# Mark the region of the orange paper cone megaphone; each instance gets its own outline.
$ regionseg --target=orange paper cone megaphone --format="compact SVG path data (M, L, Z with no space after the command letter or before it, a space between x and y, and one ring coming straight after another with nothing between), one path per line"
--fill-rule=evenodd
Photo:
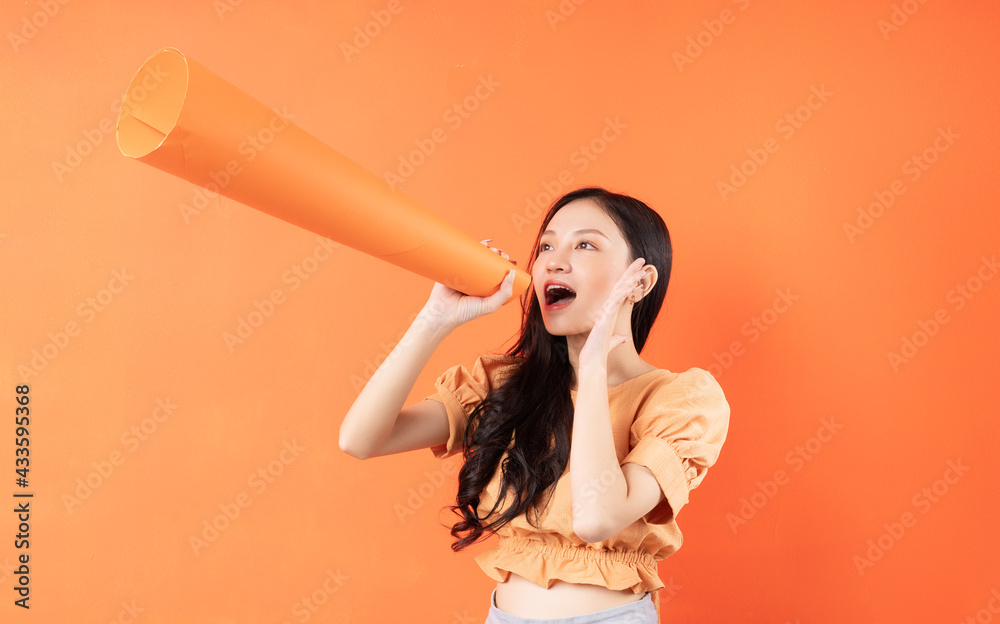
M126 92L115 133L121 153L244 204L469 295L487 296L496 292L501 281L514 265L360 166L174 48L165 48L151 55L138 70ZM517 268L511 301L527 290L531 279L528 273Z

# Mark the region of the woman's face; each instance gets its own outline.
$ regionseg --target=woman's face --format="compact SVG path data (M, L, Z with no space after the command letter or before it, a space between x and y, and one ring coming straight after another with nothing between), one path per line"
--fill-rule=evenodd
M613 287L629 265L629 251L625 241L611 217L592 198L581 198L565 204L550 220L540 239L537 257L532 268L533 285L545 325L550 334L567 336L589 332L601 307L605 302ZM553 294L547 295L547 283L551 280L559 280L575 292L575 297L559 300L550 305Z

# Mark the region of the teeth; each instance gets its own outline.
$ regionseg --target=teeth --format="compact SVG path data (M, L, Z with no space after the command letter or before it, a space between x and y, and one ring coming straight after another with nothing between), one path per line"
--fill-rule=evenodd
M563 299L573 298L577 295L573 290L567 287L556 284L551 284L546 289L546 303L551 304L556 300ZM563 294L564 292L566 296L559 296Z

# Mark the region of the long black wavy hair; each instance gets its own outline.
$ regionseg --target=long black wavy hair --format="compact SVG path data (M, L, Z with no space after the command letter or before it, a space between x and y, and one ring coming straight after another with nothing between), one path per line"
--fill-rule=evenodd
M496 387L473 411L466 426L463 441L464 464L460 471L456 504L447 507L463 519L450 528L452 536L458 538L451 546L456 552L486 537L521 514L533 508L536 520L528 522L537 528L537 519L548 503L548 495L564 472L569 459L574 411L570 391L573 373L565 337L550 335L545 326L533 285L522 296L522 321L519 338L506 354L520 359L504 383ZM570 192L555 200L541 222L526 270L530 273L537 257L540 237L554 214L567 204L580 198L591 198L611 217L628 245L629 264L641 256L658 270L658 279L650 292L633 306L631 326L635 348L640 354L664 300L671 271L672 251L668 229L662 218L643 201L597 187L585 187ZM478 515L481 494L493 477L501 461L502 479L496 504L484 519ZM508 490L513 492L513 504L494 520L484 525L506 499Z

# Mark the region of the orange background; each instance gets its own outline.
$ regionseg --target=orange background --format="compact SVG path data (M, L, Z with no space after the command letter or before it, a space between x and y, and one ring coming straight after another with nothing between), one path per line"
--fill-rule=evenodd
M339 424L364 382L405 331L431 291L429 281L341 245L317 253L317 236L222 197L185 221L178 207L199 193L191 184L120 155L113 131L124 90L144 59L172 45L379 176L393 170L439 127L445 137L398 187L478 240L489 237L523 266L550 196L593 183L640 197L660 212L671 231L676 258L665 307L642 357L664 369L706 368L716 375L732 407L731 429L720 459L678 520L687 542L661 565L663 622L957 622L1000 607L997 531L997 268L997 8L992 2L762 2L751 0L678 3L516 2L493 6L456 2L299 3L198 1L163 9L132 2L48 1L4 5L1 108L7 124L2 152L0 396L9 414L0 420L0 509L13 509L15 385L31 384L31 613L14 606L16 514L0 513L0 617L5 621L120 621L155 622L387 622L482 622L493 584L472 561L492 540L455 555L448 531L460 457L438 462L427 451L359 461L338 450ZM420 400L444 368L508 346L520 320L517 304L454 331L433 356L409 398ZM239 514L196 554L189 539L234 508ZM271 311L241 344L225 342L258 307ZM475 86L491 76L495 89L477 99ZM734 166L750 174L727 193ZM894 365L908 338L920 345ZM281 303L261 304L276 289Z

